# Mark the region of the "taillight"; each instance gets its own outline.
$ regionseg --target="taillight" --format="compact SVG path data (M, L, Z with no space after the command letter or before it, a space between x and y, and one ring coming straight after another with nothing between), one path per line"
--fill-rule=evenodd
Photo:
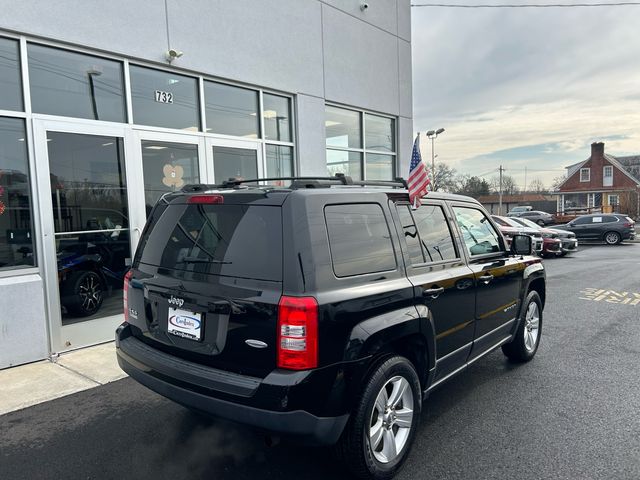
M318 361L318 305L316 299L312 297L299 297L281 296L278 308L278 320L277 367L292 370L305 370L317 367Z
M129 270L124 277L123 292L123 300L124 318L125 322L129 321L128 297L128 292L130 284L130 280L133 275L133 271Z
M630 228L634 226L634 223L628 222L626 223L624 223L623 226L627 228Z
M221 195L194 195L188 198L188 204L222 204L224 201L224 197Z

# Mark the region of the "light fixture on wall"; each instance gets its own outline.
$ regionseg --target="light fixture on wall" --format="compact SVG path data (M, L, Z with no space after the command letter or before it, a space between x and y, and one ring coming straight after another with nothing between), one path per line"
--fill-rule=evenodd
M166 60L170 63L174 60L183 56L183 52L175 49L169 49L165 54L165 56Z
M369 8L369 4L366 2L362 2L360 6L360 10L364 12L365 11Z

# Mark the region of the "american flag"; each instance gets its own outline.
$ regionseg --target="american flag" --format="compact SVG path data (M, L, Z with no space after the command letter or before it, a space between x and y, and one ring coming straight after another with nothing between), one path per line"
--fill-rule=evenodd
M419 133L414 142L408 180L408 186L410 201L415 207L419 206L421 203L420 198L427 194L427 187L430 183L430 180L427 169L422 161L419 144L420 136Z

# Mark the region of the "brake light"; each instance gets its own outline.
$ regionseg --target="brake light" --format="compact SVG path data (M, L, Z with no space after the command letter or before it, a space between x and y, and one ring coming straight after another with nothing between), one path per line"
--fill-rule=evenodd
M631 228L634 224L635 223L628 222L626 223L624 223L623 226L627 228Z
M125 322L129 321L128 297L128 291L130 284L130 280L133 275L133 271L129 270L124 277L123 292L123 300L124 318Z
M221 195L194 195L188 198L188 204L222 204L224 201L224 197Z
M299 297L281 296L278 308L278 323L277 364L278 368L294 370L304 370L317 367L318 361L318 305L316 299L312 297Z

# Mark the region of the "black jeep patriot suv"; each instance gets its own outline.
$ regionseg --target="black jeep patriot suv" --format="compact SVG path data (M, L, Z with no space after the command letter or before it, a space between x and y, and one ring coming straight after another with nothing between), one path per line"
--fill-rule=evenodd
M531 255L531 238L516 235L509 252L497 227L479 203L467 197L429 192L417 209L411 208L405 182L355 182L344 176L323 179L286 179L288 188L236 180L218 186L197 185L163 196L150 214L130 272L126 275L124 294L125 322L117 329L117 356L120 367L141 384L194 410L248 424L265 431L289 435L314 444L336 444L337 453L357 476L364 478L391 478L406 458L417 429L423 400L436 386L498 347L514 362L531 360L539 345L545 294L545 273L540 259Z

